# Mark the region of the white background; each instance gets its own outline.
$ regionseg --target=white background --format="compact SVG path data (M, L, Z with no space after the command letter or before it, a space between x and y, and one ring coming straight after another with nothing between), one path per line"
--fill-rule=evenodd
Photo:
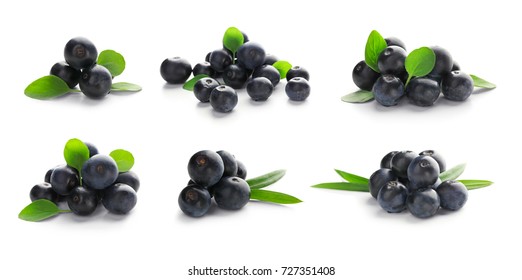
M290 1L149 1L145 4L98 1L16 1L0 9L2 65L0 69L1 92L0 111L2 159L0 163L2 182L0 257L0 279L19 279L282 279L280 266L334 266L335 276L293 277L300 279L457 279L513 279L521 276L518 267L522 248L520 223L519 128L521 97L519 83L520 53L518 46L520 19L516 8L499 1L476 1L471 4L454 1L440 1L421 4L417 1L363 1L342 3ZM383 108L374 103L360 105L341 102L339 97L356 89L350 77L354 65L363 58L366 39L372 28L384 35L401 37L409 49L437 44L449 50L465 72L473 73L498 84L497 90L476 94L462 104L441 100L432 108L417 108L405 102L395 108ZM252 103L244 90L239 91L239 104L231 114L215 114L209 106L199 104L192 94L176 86L166 86L159 73L159 66L165 57L185 56L193 65L203 60L207 52L221 47L222 33L230 26L237 26L271 53L311 71L312 96L302 104L288 102L282 82L267 103ZM101 209L88 219L66 214L38 224L17 219L18 212L30 202L28 192L33 185L42 181L47 169L63 162L62 151L66 140L76 137L96 144L103 154L120 147L132 151L136 159L135 170L143 180L136 207L127 217L114 216ZM338 180L334 167L368 177L379 165L380 158L390 150L414 150L435 149L444 154L449 167L464 162L469 163L462 178L493 180L494 186L470 192L468 203L461 211L420 221L408 213L386 214L368 194L312 189L311 184ZM287 207L253 202L235 213L216 209L201 219L184 217L177 205L177 196L188 179L186 164L190 156L200 149L229 150L246 164L251 177L284 167L288 175L269 189L291 193L305 202ZM79 94L48 101L32 100L22 93L30 82L48 73L52 64L63 59L63 48L68 39L77 36L89 37L100 50L114 49L126 56L127 69L117 80L141 84L144 90L135 94L113 94L101 101L89 100ZM279 269L279 275L268 277L188 277L187 270L193 267L242 267Z

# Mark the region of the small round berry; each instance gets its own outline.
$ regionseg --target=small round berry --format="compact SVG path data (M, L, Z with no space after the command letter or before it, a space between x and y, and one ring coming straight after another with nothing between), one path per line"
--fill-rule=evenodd
M206 75L210 77L214 77L215 76L215 72L213 68L211 67L210 63L205 61L206 62L196 64L193 69L192 72L194 76L201 75Z
M393 75L386 74L378 78L374 85L372 89L376 101L380 104L384 106L396 106L400 101L405 94L404 86L401 80Z
M266 54L262 46L254 42L247 42L238 48L237 54L238 62L243 65L246 69L253 70L263 64L265 60Z
M67 196L67 203L69 208L73 213L77 215L86 216L92 214L96 210L98 203L97 191L80 186L79 187L74 188L69 196Z
M398 177L389 169L385 168L381 168L373 173L369 179L369 183L368 184L371 195L375 198L377 198L379 192L382 187L390 181L397 181Z
M65 46L64 51L64 56L66 61L69 65L75 69L80 70L88 68L92 66L96 62L98 55L97 49L91 41L86 38L82 37L75 37L77 38L70 39Z
M30 197L31 201L37 200L40 199L44 199L49 200L55 203L59 202L58 201L58 194L55 192L50 184L46 182L47 183L41 183L34 186L33 187L30 191Z
M223 160L219 154L213 151L207 150L203 150L194 154L190 159L187 167L189 175L192 181L199 185L203 187L208 187L213 185L217 183L222 177L225 169Z
M125 184L118 183L110 186L103 191L102 203L106 209L110 212L114 214L126 214L133 209L137 202L137 196L135 190L131 187Z
M388 181L385 185L381 187L380 191L378 193L377 199L380 206L386 211L390 213L398 213L403 211L406 207L406 202L408 195L408 191L406 187L401 183L397 181Z
M272 94L274 89L273 83L267 78L263 77L259 77L252 79L247 83L247 87L246 87L248 95L255 101L264 101L268 99Z
M81 78L79 82L80 90L88 97L95 99L99 99L105 97L110 91L112 84L112 76L108 69L100 65L95 65L90 68L82 71Z
M250 198L250 187L246 181L238 177L224 177L214 186L213 190L214 198L218 206L223 209L230 210L237 210L241 208L247 204Z
M295 101L303 101L307 99L309 97L311 89L309 84L307 80L299 77L296 77L287 82L286 86L285 87L285 91L290 100Z
M195 96L199 101L204 103L209 102L210 96L213 89L220 85L218 81L212 78L210 78L206 77L199 80L195 83L193 91Z
M200 217L206 214L210 208L211 204L211 196L208 190L199 186L194 184L195 185L189 185L182 190L178 198L178 203L181 210L187 215L193 217Z
M295 77L299 77L309 81L310 77L309 72L304 68L300 66L293 66L287 73L286 77L287 81L288 81Z
M357 87L363 90L370 91L372 90L373 86L377 80L380 76L380 74L376 72L368 66L364 60L362 60L355 66L352 72L352 78Z
M210 103L214 110L218 112L225 113L232 111L238 103L238 97L236 92L232 87L221 85L214 88L211 92L210 99Z
M470 96L473 91L474 87L474 83L471 77L467 74L463 72L459 71L454 71L444 76L443 75L441 86L444 97L450 100L455 101L464 101Z
M219 73L223 72L225 69L227 67L233 63L232 58L228 51L223 49L219 49L212 52L211 53L209 58L209 62L214 70L215 71Z
M440 198L440 206L445 209L454 211L458 210L464 206L467 201L468 195L468 191L466 187L463 183L453 180L449 180L441 183L436 190Z
M414 192L408 196L407 205L409 210L415 217L422 218L428 218L434 216L437 212L440 206L440 200L438 195L436 191L430 188L423 188Z
M160 72L162 77L167 83L174 84L181 84L185 82L192 73L192 67L190 63L185 59L178 57L174 57L172 58L168 58L163 61L160 67Z
M280 81L280 74L278 70L274 67L271 65L263 65L255 69L252 75L253 78L264 77L270 80L274 88Z
M78 85L81 75L81 71L74 68L70 66L65 62L57 62L57 63L53 65L50 71L50 74L56 76L60 78L65 82L66 82L69 88L73 88L77 85Z

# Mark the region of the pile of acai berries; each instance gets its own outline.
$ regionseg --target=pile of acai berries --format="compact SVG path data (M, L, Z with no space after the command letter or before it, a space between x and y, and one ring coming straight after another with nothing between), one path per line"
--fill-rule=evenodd
M226 151L220 151L216 152L208 150L203 150L194 154L190 159L188 163L188 171L190 178L188 185L182 190L179 196L178 201L180 209L187 215L193 217L199 217L205 215L211 207L213 197L217 207L228 210L237 210L245 206L250 199L250 187L245 180L247 173L246 169L243 163L235 159L233 155Z
M193 90L196 98L201 102L209 102L216 111L225 113L233 110L239 101L236 90L246 87L247 94L255 101L264 101L269 98L282 78L287 78L285 89L287 96L294 101L304 101L310 95L309 73L305 68L298 66L292 67L287 61L280 61L274 56L266 53L264 48L260 44L250 41L246 34L232 27L225 34L223 41L223 47L208 53L204 62L196 64L193 68L187 60L179 57L168 58L163 61L160 68L161 75L167 83L176 84L185 83L192 73L196 77L203 75L194 85ZM236 49L227 45L228 39L237 39ZM228 32L232 29L237 32Z
M427 150L418 154L411 151L403 151L399 152L395 151L388 153L381 161L380 169L374 172L369 179L369 189L372 196L377 199L380 206L389 213L398 213L407 209L415 216L421 218L427 218L435 215L440 208L453 211L458 210L463 207L467 200L468 196L468 191L465 185L458 181L452 180L441 182L439 175L446 170L446 165L444 160L440 154L432 150Z

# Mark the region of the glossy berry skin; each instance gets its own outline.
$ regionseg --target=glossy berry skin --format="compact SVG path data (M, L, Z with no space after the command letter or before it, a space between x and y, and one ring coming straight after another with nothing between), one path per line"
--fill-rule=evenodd
M268 99L272 94L274 89L273 83L267 78L263 77L259 77L252 79L247 83L247 87L246 87L248 95L250 96L252 100L257 101L264 101Z
M227 67L233 63L232 58L232 56L224 49L219 49L212 52L211 53L209 58L209 62L214 70L215 71L220 73L224 71L226 67Z
M46 199L56 203L58 202L58 195L52 188L51 184L50 184L46 182L45 183L41 183L34 186L32 188L30 191L30 197L31 201L37 200L40 199Z
M118 168L116 162L109 156L99 154L90 158L83 164L81 173L82 175L83 184L88 187L94 189L101 190L106 188L113 184L116 180L118 176Z
M436 191L440 198L440 206L444 209L455 211L463 207L467 201L468 195L468 191L465 185L460 182L453 180L449 180L441 183L436 190Z
M44 182L49 183L51 182L51 175L54 169L54 168L50 169L46 172L44 179Z
M274 67L271 65L263 65L255 69L252 75L253 78L264 77L270 80L274 88L280 81L280 74L278 70Z
M372 90L374 84L380 76L380 74L376 72L368 66L364 60L362 60L355 66L352 72L352 78L356 86L363 90L370 91Z
M398 78L392 75L385 74L378 78L374 85L372 89L376 101L380 104L388 107L397 105L405 94L404 86L402 81Z
M398 151L391 151L383 157L380 164L380 168L384 168L391 169L392 167L391 163L392 159L395 155L396 154L400 152Z
M63 165L58 167L54 168L50 178L51 184L53 189L58 195L62 195L64 196L69 195L72 190L80 184L79 179L78 172L73 168L66 165Z
M429 156L433 158L438 164L439 165L440 173L446 171L446 164L444 159L442 155L438 152L434 150L425 150L418 154L420 155Z
M286 86L285 87L285 91L290 100L295 101L303 101L307 99L309 97L311 89L309 84L308 81L302 78L298 77L296 77L287 82Z
M60 78L66 82L69 88L73 88L77 85L78 85L81 75L81 71L74 68L70 66L65 62L56 62L52 67L50 71L50 74L56 76Z
M452 67L453 67L453 60L451 54L446 50L445 49L438 46L433 46L431 48L435 54L436 58L435 64L433 69L428 75L428 76L440 79L440 77L443 77L450 72Z
M214 186L213 191L215 201L220 208L228 210L237 210L241 208L247 204L250 198L250 187L246 181L238 177L224 177Z
M438 83L434 80L427 78L413 78L406 87L406 94L410 102L411 103L418 106L425 107L432 106L439 97L441 91Z
M98 55L97 49L91 41L83 37L77 37L68 41L64 49L64 56L67 64L75 69L80 70L88 68L92 66L96 62Z
M110 212L114 214L126 214L133 209L137 202L137 194L133 188L125 184L118 183L110 186L103 191L102 203L106 209Z
M203 187L207 187L211 186L215 184L220 180L224 173L225 168L224 163L220 155L213 151L207 150L203 150L194 154L190 159L187 167L189 175L192 181L199 185Z
M438 163L430 156L418 156L412 160L408 167L407 173L409 182L414 185L418 188L427 187L433 185L439 178L440 171Z
M84 142L84 143L87 147L89 151L89 157L91 157L98 154L99 152L96 146L88 142Z
M291 80L292 78L299 77L309 81L310 77L309 72L304 68L300 66L293 66L287 73L286 77L287 81Z
M394 37L387 37L389 38L385 38L385 42L386 41L388 47L391 46L396 46L400 47L405 50L406 50L406 47L403 41L398 38Z
M210 77L214 77L215 76L215 72L213 68L211 66L209 62L202 62L204 63L199 63L195 65L192 71L193 75L195 76L203 74L206 75Z
M422 188L408 195L407 206L409 210L415 217L422 218L428 218L434 216L437 212L440 206L440 200L438 195L436 191L430 188Z
M104 67L100 65L95 65L90 68L83 71L79 82L79 86L81 90L87 97L95 99L99 99L105 97L110 91L112 84L112 76L110 72Z
M135 172L131 171L129 171L125 172L119 173L114 183L122 183L128 185L133 188L136 192L139 190L140 184L140 180L138 176Z
M401 151L396 154L392 159L392 171L400 178L402 178L407 179L408 177L407 171L410 164L417 156L417 154L411 151Z
M381 187L380 191L378 193L377 199L380 206L386 211L390 213L398 213L403 211L406 207L406 202L408 195L408 191L406 187L401 183L397 181L388 181L385 185Z
M234 156L229 152L222 150L218 151L217 152L217 153L221 158L223 160L224 168L223 177L231 176L235 176L238 170L238 165L236 160Z
M270 54L266 54L265 57L264 63L262 64L267 65L272 65L279 60L275 55Z
M243 88L250 75L249 71L242 66L241 66L237 64L232 64L225 68L223 72L223 76L222 77L226 85L227 85L235 89L239 89Z
M238 62L246 68L246 69L253 70L260 66L264 64L266 54L264 49L258 44L254 42L248 42L239 47L237 52L237 56Z
M472 93L474 88L474 84L472 78L467 74L463 72L459 71L453 71L442 78L441 86L444 97L450 100L455 101L463 101L467 99Z
M220 85L218 81L212 78L203 78L199 80L195 83L193 91L195 96L199 101L204 103L209 102L211 93L211 91L215 88Z
M160 67L160 72L162 77L167 83L174 84L181 84L185 82L192 73L192 67L190 63L185 59L178 57L174 57L172 58L168 58L163 61Z
M406 51L402 48L397 46L390 46L381 52L378 58L378 68L381 74L390 74L401 77L405 71L405 60L407 55Z
M206 214L210 208L211 204L211 196L208 190L204 188L194 184L195 185L189 185L182 190L178 198L178 204L181 210L187 215L191 217L200 217Z
M71 194L67 198L67 203L69 208L73 213L77 215L86 216L92 214L96 209L98 204L98 200L97 191L80 186L78 186L72 190Z
M236 160L238 167L237 172L235 176L240 178L246 180L247 174L247 170L245 165L240 161Z
M379 192L382 187L390 181L397 181L398 177L389 169L385 168L381 168L373 173L369 179L369 183L368 184L371 195L375 198L377 198Z
M238 97L236 92L233 88L223 85L214 88L211 92L210 99L210 103L214 110L218 112L225 113L232 111L238 103Z

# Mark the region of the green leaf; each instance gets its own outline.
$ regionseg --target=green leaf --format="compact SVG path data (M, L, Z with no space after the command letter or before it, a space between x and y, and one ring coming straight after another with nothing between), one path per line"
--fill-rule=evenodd
M345 102L352 103L364 103L370 101L374 99L374 95L373 92L369 91L362 90L358 90L358 91L350 93L342 97L341 100Z
M408 77L407 81L405 85L408 84L412 77L422 77L430 73L433 69L435 65L436 56L432 49L426 47L422 47L412 51L406 58L405 63L405 68L408 73Z
M387 48L387 44L384 38L375 30L373 30L368 37L365 49L365 61L368 66L376 72L380 73L377 64L378 58L382 51Z
M489 186L493 184L493 182L492 181L484 180L457 180L460 182L464 184L468 190L472 190L481 188Z
M116 162L118 167L119 172L126 172L130 170L133 167L134 163L134 159L133 154L128 151L122 149L118 149L111 152L110 155Z
M272 184L273 184L279 180L285 175L286 171L287 170L280 169L282 170L277 170L263 175L258 177L253 178L246 180L246 181L249 185L251 189L260 189L268 186Z
M193 91L195 83L201 79L209 76L205 74L200 74L193 77L193 78L188 81L183 85L183 89L190 91Z
M124 71L125 67L125 60L123 56L119 53L113 50L105 50L100 53L98 57L97 64L98 64L107 68L110 72L113 77L115 77L119 75Z
M335 170L337 173L339 175L344 179L349 182L354 183L368 184L369 183L369 179L364 177L349 173L348 173L344 171L335 169Z
M226 31L223 37L223 45L229 50L233 53L236 53L240 46L244 44L244 37L240 30L235 27L231 27L226 30Z
M66 83L60 78L56 76L52 75L48 75L40 78L34 81L26 87L24 92L26 96L36 99L41 99L41 100L53 98L61 96L71 91Z
M125 82L119 82L117 83L113 83L111 87L111 91L114 92L121 92L125 91L132 92L137 92L142 90L142 87L136 84Z
M451 180L455 180L464 172L466 165L467 164L460 164L440 174L439 177L441 180L442 181Z
M293 204L302 202L301 200L293 196L286 194L278 192L258 189L252 189L251 191L250 198L256 200L274 203L281 204Z
M281 61L276 61L273 65L279 72L280 74L280 78L285 80L287 72L292 68L292 65L287 61L279 60Z
M343 182L333 182L329 183L325 183L317 184L310 187L326 189L340 190L351 191L365 192L369 192L369 189L368 184L357 183Z
M68 141L65 146L64 151L64 157L66 161L67 165L71 166L80 172L83 165L85 161L89 160L89 151L87 146L79 139L73 138Z
M475 87L490 89L492 89L496 88L496 85L472 74L470 75L473 81Z
M63 213L70 212L70 210L60 210L57 205L50 201L45 199L40 199L34 201L23 209L18 216L22 220L35 222L47 219L56 215Z

